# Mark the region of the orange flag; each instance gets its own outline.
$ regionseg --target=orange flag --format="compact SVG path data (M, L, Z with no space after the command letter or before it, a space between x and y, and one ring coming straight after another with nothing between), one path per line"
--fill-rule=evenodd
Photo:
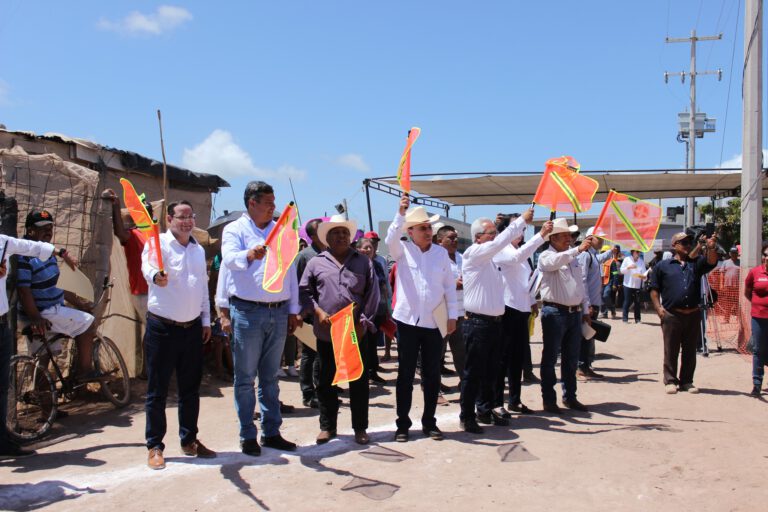
M137 228L147 235L147 243L150 245L149 250L149 260L151 265L158 269L161 273L164 272L164 267L159 237L159 226L150 216L143 202L145 196L143 194L139 197L130 181L124 178L120 178L120 183L123 189L123 193L124 202Z
M576 213L581 213L590 209L592 205L592 200L599 186L597 181L589 177L579 174L580 165L572 157L564 156L562 157L548 160L534 199L534 203L544 206L549 206L552 211L560 211Z
M595 235L626 247L644 252L651 250L654 241L658 232L662 218L662 209L659 205L611 190L607 196L605 204L595 225L594 230Z
M411 190L410 178L411 174L410 168L411 164L411 148L419 136L421 131L419 127L412 127L408 133L406 146L399 163L397 174L397 179L400 186L406 194L409 194Z
M299 247L298 222L298 210L292 201L285 208L272 229L265 242L267 249L263 280L263 287L266 292L277 293L282 291L285 278L290 267L297 255Z
M353 313L354 303L350 304L330 317L331 325L331 334L336 370L332 385L356 381L363 375L364 368L356 331Z

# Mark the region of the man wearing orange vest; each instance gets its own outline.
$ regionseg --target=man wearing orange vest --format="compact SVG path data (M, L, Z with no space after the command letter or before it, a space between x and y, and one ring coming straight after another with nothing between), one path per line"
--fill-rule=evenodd
M611 249L613 256L603 264L603 303L601 307L602 318L607 318L609 308L611 312L612 320L616 318L616 299L623 297L620 288L622 285L621 276L619 270L622 259L622 254L618 245L616 245Z

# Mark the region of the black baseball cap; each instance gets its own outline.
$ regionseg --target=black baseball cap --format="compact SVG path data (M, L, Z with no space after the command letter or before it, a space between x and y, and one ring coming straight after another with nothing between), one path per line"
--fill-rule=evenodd
M25 222L25 228L36 227L41 227L47 225L51 225L54 223L54 219L51 213L46 210L31 210L27 216Z

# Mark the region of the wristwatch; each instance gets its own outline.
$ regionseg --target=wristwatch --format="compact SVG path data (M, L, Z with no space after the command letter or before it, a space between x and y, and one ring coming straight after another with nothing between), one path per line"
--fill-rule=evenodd
M68 253L67 249L63 248L61 248L57 251L57 255L60 257L64 257L64 255Z

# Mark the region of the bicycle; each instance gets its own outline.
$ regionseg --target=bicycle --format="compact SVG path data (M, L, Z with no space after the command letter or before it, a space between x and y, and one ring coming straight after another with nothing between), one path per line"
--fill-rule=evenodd
M98 376L90 379L79 379L73 362L77 360L77 345L74 339L64 334L54 333L44 336L35 335L28 325L21 330L30 342L39 342L39 346L29 355L16 355L11 358L7 417L6 426L10 436L20 443L29 442L41 438L50 430L57 415L59 398L72 400L77 392L92 385L98 384L103 395L119 409L130 403L130 380L126 364L115 343L107 337L97 333L94 338L92 358ZM92 310L97 326L101 325L113 284L107 277L102 288L102 293ZM63 361L59 361L52 347L58 342L68 340L67 346L63 352ZM49 365L54 372L49 371Z

